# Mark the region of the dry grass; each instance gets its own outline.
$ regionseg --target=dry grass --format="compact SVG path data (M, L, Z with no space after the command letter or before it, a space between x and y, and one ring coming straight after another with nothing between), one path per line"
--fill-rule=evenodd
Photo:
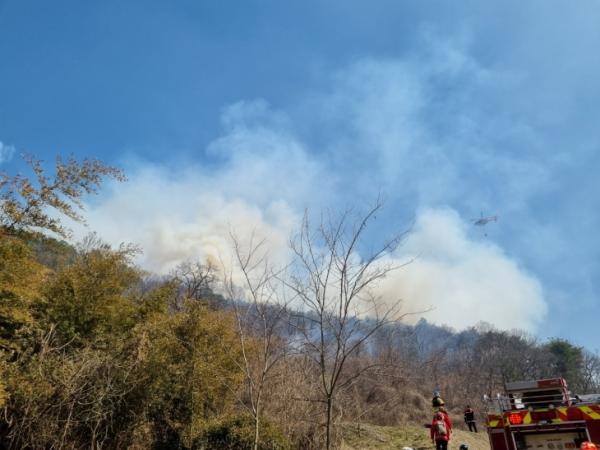
M361 424L360 428L355 424L347 424L342 427L344 442L341 450L395 450L410 447L416 450L430 450L435 449L429 438L429 430L415 425L404 425L396 427ZM476 434L461 430L455 430L449 445L449 450L457 450L462 443L467 444L470 450L490 450L486 431L483 430Z

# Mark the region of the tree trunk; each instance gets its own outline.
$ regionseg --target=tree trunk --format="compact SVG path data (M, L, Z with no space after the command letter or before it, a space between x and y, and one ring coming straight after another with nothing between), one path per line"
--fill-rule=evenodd
M332 417L332 410L333 404L332 397L328 396L327 400L326 423L326 450L330 450L331 449L331 445Z
M259 440L260 415L260 400L257 400L254 421L255 430L254 431L254 450L258 450Z

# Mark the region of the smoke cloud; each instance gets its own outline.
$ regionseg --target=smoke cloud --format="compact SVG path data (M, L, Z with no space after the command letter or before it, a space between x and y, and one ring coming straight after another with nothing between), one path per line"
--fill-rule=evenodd
M439 325L446 324L460 329L485 321L504 329L517 329L534 330L544 318L547 308L539 281L521 267L495 244L468 229L468 225L452 209L425 209L418 214L414 229L404 246L398 249L396 257L398 261L414 260L409 264L384 279L380 286L380 294L384 299L393 300L401 299L404 312L429 311L424 314L416 314L413 319L424 318Z
M350 205L368 205L380 191L388 198L388 208L405 211L395 218L402 222L415 215L415 226L405 246L387 258L402 261L415 256L415 262L385 279L379 287L384 299L402 299L405 312L432 310L417 316L462 329L483 320L503 328L521 327L532 332L545 316L546 305L539 281L497 244L482 237L456 212L468 202L484 206L492 199L507 209L523 208L529 198L545 188L548 178L546 168L519 156L498 153L491 139L506 122L491 122L483 131L473 126L483 115L477 109L469 110L469 102L488 88L495 90L503 81L502 75L483 69L458 46L433 44L430 59L399 61L360 61L330 76L331 90L307 95L304 101L285 110L274 109L264 100L237 102L222 112L222 133L199 156L206 165L181 163L182 169L175 171L138 161L128 173L130 181L113 189L87 208L90 227L111 243L133 242L144 248L139 263L150 271L165 273L186 258L228 260L230 231L243 238L253 234L268 241L272 262L284 264L290 256L287 244L306 207L315 212L324 208L343 209ZM461 85L477 87L450 98L443 106L431 93L442 76ZM501 192L478 189L482 180L501 187ZM87 231L79 228L79 236Z

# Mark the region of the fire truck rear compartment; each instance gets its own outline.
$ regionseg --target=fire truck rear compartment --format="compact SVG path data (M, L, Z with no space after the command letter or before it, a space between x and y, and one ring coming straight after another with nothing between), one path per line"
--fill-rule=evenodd
M574 450L579 448L580 444L588 439L585 429L561 432L535 433L513 433L517 450Z

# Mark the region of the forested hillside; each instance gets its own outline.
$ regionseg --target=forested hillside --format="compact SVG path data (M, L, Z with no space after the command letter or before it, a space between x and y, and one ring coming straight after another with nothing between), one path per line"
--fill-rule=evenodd
M78 244L68 242L68 232L50 208L79 221L78 205L83 195L97 191L104 176L122 177L121 173L96 162L59 161L50 176L33 160L34 178L2 175L0 214L0 406L3 410L0 437L4 448L109 449L308 449L339 447L344 429L362 424L397 426L426 423L430 417L430 393L439 387L459 427L462 408L469 402L482 414L481 396L499 391L505 381L563 375L569 380L572 390L580 394L599 390L600 360L597 355L559 339L541 342L518 331L501 331L484 324L459 332L421 322L408 326L400 304L380 304L368 289L393 268L380 264L380 257L400 242L396 238L384 243L367 260L352 261L353 248L380 205L357 218L343 214L335 221L313 227L306 218L291 247L298 261L284 270L272 267L261 243L232 236L233 263L229 270L203 261L185 261L169 275L148 274L133 263L137 248L126 244L114 249L94 234Z

